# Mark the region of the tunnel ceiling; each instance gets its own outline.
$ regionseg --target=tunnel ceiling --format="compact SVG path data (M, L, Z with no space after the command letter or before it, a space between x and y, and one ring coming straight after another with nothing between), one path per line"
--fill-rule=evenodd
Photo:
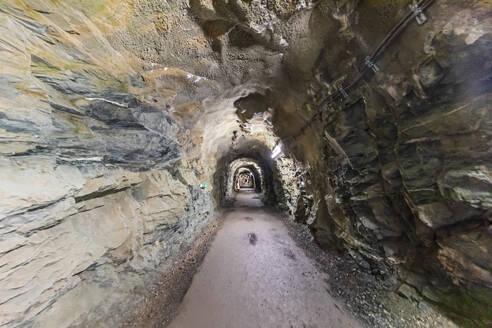
M88 288L103 288L97 277L136 271L146 272L173 252L173 245L189 241L204 221L193 220L199 212L211 218L226 191L229 166L239 158L251 158L262 169L272 200L293 219L308 226L319 245L349 250L355 259L380 276L395 276L395 289L405 286L441 307L458 321L471 325L486 325L492 321L488 307L492 299L490 212L492 206L491 149L492 58L491 1L423 1L428 22L420 26L410 14L407 1L257 1L64 0L5 0L0 3L0 228L1 254L10 254L0 266L7 273L0 281L12 287L0 301L9 314L0 323L11 326L25 320L36 320L50 326L51 312L62 306L59 297L77 298L84 278ZM43 278L40 289L31 294L34 278L19 263L31 263ZM58 258L50 265L27 256L34 251ZM283 144L283 152L276 160L270 157L275 145ZM395 37L387 34L397 26L403 26ZM66 235L81 242L75 245L62 238ZM91 271L97 264L105 263L97 274ZM99 308L87 298L87 307ZM89 315L81 309L74 317ZM391 42L378 47L386 36ZM129 284L139 284L129 275Z

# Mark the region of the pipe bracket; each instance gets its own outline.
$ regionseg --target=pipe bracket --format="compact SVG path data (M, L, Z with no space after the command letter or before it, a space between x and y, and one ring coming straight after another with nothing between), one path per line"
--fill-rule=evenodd
M372 69L374 73L376 73L380 71L380 69L378 65L373 62L370 56L367 56L365 59L365 66L366 66L371 69Z
M348 94L345 89L342 85L343 84L338 84L335 86L337 90L341 94L344 99L348 98Z
M427 16L423 13L423 9L417 4L415 3L413 3L409 5L410 10L412 11L414 16L416 20L419 25L423 25L427 20Z

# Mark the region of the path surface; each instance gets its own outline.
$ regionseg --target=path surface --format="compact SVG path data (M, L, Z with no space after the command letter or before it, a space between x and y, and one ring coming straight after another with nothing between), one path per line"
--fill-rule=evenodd
M289 236L288 231L278 216L274 212L261 207L262 203L253 193L239 193L235 208L226 214L224 225L218 233L208 252L185 297L176 317L169 327L174 328L268 328L272 327L317 328L344 327L342 328L360 327L328 293L325 274L319 272L311 261Z

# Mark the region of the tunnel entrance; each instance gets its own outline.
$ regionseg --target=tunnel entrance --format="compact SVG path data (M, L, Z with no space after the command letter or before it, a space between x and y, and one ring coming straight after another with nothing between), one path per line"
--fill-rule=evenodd
M267 188L265 180L265 167L258 160L251 158L244 157L234 160L229 164L226 193L226 198L229 203L234 200L239 192L252 192L257 193L259 198L262 199L266 197L265 191Z
M237 171L234 185L235 191L248 190L252 190L256 189L256 180L253 173L250 169L245 167L240 167Z
M273 204L277 199L275 186L280 185L276 177L276 173L275 159L270 158L272 150L259 140L253 139L243 139L237 141L237 144L231 147L230 151L218 159L214 179L214 190L216 199L218 204L223 207L228 207L233 205L236 199L237 194L243 192L248 192L253 193L266 204Z

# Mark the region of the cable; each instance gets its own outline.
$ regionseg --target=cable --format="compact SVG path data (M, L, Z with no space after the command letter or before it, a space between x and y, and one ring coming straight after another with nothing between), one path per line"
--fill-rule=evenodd
M341 90L339 90L324 99L317 107L322 107L335 101L348 91L357 85L362 79L367 72L371 69L370 64L374 65L375 61L382 55L389 45L409 24L413 19L417 17L418 13L414 10L410 10L392 29L366 59L366 62L363 68L358 74L356 78L346 87L340 86ZM317 118L321 116L322 112L321 110L311 117L308 121L300 130L298 134L284 138L284 140L297 137L303 134L307 127L309 127ZM421 0L416 6L422 11L424 11L436 0Z

